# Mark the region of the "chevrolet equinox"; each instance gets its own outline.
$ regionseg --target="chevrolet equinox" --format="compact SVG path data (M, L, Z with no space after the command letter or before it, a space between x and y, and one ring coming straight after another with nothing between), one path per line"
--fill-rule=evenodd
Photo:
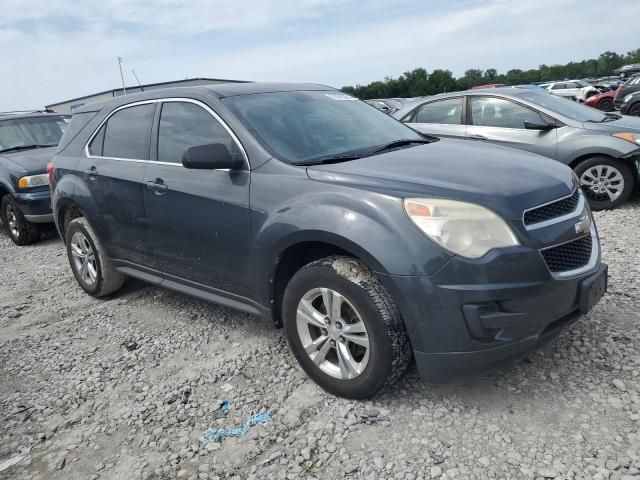
M371 396L400 377L414 355L422 379L447 382L526 353L590 310L607 288L607 266L601 263L598 235L587 203L573 172L559 162L509 148L424 136L363 102L326 86L247 83L171 89L140 93L82 107L76 112L52 163L52 201L56 225L65 243L71 268L81 288L97 298L117 291L129 276L269 319L283 328L292 351L307 375L329 392L354 399Z

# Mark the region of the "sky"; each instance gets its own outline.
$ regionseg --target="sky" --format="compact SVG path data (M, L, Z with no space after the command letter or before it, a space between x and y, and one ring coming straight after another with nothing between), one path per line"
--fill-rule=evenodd
M594 57L607 50L623 53L640 47L637 20L640 16L639 0L618 0L610 4L596 0L262 0L0 0L0 111L40 108L49 104L121 86L117 57L122 57L126 85L134 85L133 69L143 84L197 77L266 81L311 82L334 86L365 84L420 67L449 69L458 77L468 68L524 69Z

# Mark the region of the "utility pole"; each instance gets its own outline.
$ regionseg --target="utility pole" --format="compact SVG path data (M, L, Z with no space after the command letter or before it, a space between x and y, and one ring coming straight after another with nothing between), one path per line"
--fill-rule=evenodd
M120 57L118 57L118 60L120 73L123 89L123 94L126 95L126 89L123 75L122 68L122 63L123 59Z

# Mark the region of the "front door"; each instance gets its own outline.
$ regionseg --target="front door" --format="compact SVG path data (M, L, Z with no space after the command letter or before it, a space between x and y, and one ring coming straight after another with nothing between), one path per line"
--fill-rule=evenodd
M198 102L186 100L169 100L162 103L155 123L152 146L152 159L145 173L144 199L148 227L147 240L153 251L155 268L166 274L168 278L174 277L217 289L246 296L249 275L248 267L250 227L249 202L250 170L191 170L183 167L181 162L184 151L189 147L214 143L224 143L234 155L243 155L233 137L207 106Z
M466 127L462 121L464 97L457 97L448 99L433 101L422 105L404 122L409 126L419 132L440 137L456 138L465 139Z
M557 129L543 130L525 129L525 121L537 124L543 124L547 122L540 113L522 105L503 98L488 96L470 96L470 119L467 131L467 139L488 142L527 151L555 159L557 158Z
M87 213L88 219L107 249L110 258L142 264L148 263L152 255L145 242L145 219L143 193L143 180L149 157L150 137L155 107L154 102L125 107L114 112L92 138L88 148L88 155L82 158L78 169L84 177L89 196L93 201L93 205Z

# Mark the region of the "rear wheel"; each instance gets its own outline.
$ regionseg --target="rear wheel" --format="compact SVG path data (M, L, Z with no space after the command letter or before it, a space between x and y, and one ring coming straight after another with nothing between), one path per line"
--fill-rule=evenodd
M613 209L626 202L634 190L634 179L630 167L620 160L606 157L594 157L581 162L575 169L577 176L593 210Z
M327 391L338 396L357 399L369 397L396 381L405 371L411 358L411 348L398 308L375 274L363 264L353 258L333 256L308 264L295 274L287 286L283 301L284 329L290 346L296 358L309 377Z
M19 246L26 246L40 241L40 231L39 226L26 220L19 207L16 203L9 195L5 195L2 199L2 220L5 227L5 230L15 244Z
M82 288L89 294L95 297L101 297L112 293L120 289L124 282L125 276L115 270L95 233L85 218L81 217L72 220L68 225L65 234L67 253L70 264L75 277Z
M609 112L613 111L614 109L614 104L612 99L610 98L604 98L598 102L597 108L602 111Z

